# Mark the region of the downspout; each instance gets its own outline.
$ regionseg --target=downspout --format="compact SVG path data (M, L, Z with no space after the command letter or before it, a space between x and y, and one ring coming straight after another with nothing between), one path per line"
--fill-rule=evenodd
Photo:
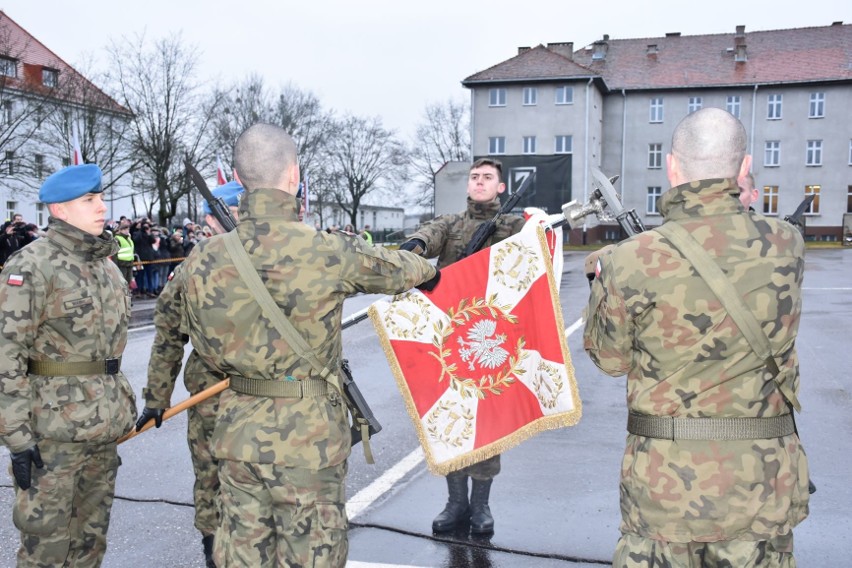
M621 92L623 99L623 112L622 135L621 166L620 171L620 175L622 190L621 194L622 204L624 204L626 199L625 169L626 155L626 134L627 124L626 91L622 87Z
M753 92L752 109L751 131L750 134L750 147L749 154L754 156L755 125L756 119L756 97L759 85L755 84ZM753 167L753 161L752 164Z
M590 168L589 159L590 161L589 148L590 143L589 139L590 135L589 131L590 121L590 88L594 78L590 78L586 86L585 117L584 155L584 165L583 198L583 204L588 203L588 193ZM585 245L587 241L587 224L586 217L584 217L582 232L582 244Z

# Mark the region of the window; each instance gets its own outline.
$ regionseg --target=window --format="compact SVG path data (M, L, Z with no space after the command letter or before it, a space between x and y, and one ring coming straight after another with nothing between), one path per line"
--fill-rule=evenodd
M565 85L566 86L560 86L556 88L555 97L555 104L562 105L573 104L573 87Z
M6 164L6 170L8 175L15 175L15 160L14 151L6 151L5 156Z
M12 101L3 101L3 118L7 124L12 124L14 117L14 105Z
M46 209L44 203L36 203L36 223L39 227L43 227L46 223L45 215Z
M778 215L778 204L779 186L763 186L763 213L766 215Z
M494 155L501 154L505 154L505 137L499 136L501 137L489 137L489 154Z
M659 123L663 122L663 98L661 97L650 99L650 113L649 122L654 123Z
M741 111L741 101L740 96L728 96L726 102L726 110L735 117L739 119Z
M809 118L823 118L825 109L825 93L821 92L810 93L809 112Z
M537 105L537 88L533 87L525 87L523 90L523 105L528 106Z
M498 88L490 89L489 94L489 106L506 106L506 89Z
M5 57L0 57L0 75L13 78L17 77L17 61L11 58Z
M770 167L773 166L780 166L780 141L767 141L765 144L765 149L764 166Z
M810 214L812 215L819 214L819 204L821 185L805 185L805 198L809 197L810 195L814 195L814 198L809 207L805 212L805 214Z
M768 96L767 118L776 120L782 118L782 94L774 94Z
M61 161L62 165L62 167L66 167L70 165L71 165L71 161L69 157L63 157Z
M849 165L852 165L852 139L850 140L849 149Z
M34 174L37 179L41 179L44 175L44 155L40 154L36 154L34 157Z
M17 209L17 201L6 201L6 219L10 221L12 220L15 213Z
M42 71L42 84L47 87L52 88L56 87L58 83L58 71L53 69L43 68Z
M847 186L847 209L846 213L852 213L852 185L848 185L850 186Z
M536 154L536 136L523 136L523 154Z
M694 113L702 108L703 101L702 97L690 97L688 104L688 114Z
M806 166L822 166L822 140L807 140L806 162Z
M649 144L648 165L648 169L660 169L662 166L662 144L658 143Z
M555 138L555 144L554 153L559 154L565 154L572 153L572 135L556 135ZM852 143L849 144L852 146Z
M655 215L659 214L659 211L657 205L658 200L662 194L662 188L659 186L653 186L647 188L646 213Z

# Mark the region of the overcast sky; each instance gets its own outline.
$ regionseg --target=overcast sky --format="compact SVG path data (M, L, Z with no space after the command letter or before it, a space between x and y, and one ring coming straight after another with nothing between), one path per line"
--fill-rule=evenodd
M749 31L828 25L837 20L852 24L852 0L812 0L801 2L754 0L716 0L697 2L678 0L607 0L579 2L567 0L374 0L262 0L78 0L0 0L2 10L72 66L101 57L108 42L143 32L152 39L176 33L200 51L199 78L204 81L228 83L258 72L272 88L291 81L303 89L313 91L327 108L363 116L381 116L385 125L410 138L426 104L453 98L468 100L469 94L459 83L466 77L516 55L518 46L534 46L541 43L573 41L576 50L608 34L613 38L659 37L674 31L685 35L731 33L741 24Z

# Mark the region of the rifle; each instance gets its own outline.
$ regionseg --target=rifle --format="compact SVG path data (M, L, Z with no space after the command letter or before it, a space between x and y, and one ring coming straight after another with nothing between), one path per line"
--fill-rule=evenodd
M815 194L809 195L802 201L793 214L785 216L784 221L788 222L798 229L803 235L805 230L804 219L804 212L808 209L815 198Z
M237 223L230 210L222 198L215 198L200 173L191 165L188 154L186 156L184 162L191 179L210 207L212 215L216 218L225 232L230 232L236 228Z
M531 172L524 180L518 189L503 205L491 220L485 222L478 226L471 239L460 256L457 260L460 260L473 254L484 248L485 244L492 236L496 230L499 218L513 209L524 193L532 183L535 177L535 172Z
M598 168L591 166L592 180L594 190L587 204L583 205L574 200L562 206L562 211L567 223L571 228L575 228L579 220L590 214L594 213L600 221L608 221L614 218L630 238L631 237L646 230L635 209L625 210L613 186L618 177L607 178Z

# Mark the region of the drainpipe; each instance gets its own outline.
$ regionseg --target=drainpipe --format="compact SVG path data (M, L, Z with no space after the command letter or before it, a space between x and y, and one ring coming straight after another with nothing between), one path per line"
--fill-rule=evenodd
M627 123L626 92L623 88L621 92L623 99L623 111L622 134L621 166L620 169L620 178L622 186L622 204L624 204L626 200L625 168L626 158L626 135Z
M755 125L757 112L756 107L756 97L758 89L758 84L755 84L753 92L752 107L752 118L751 122L750 143L750 147L749 154L754 156Z
M590 137L589 129L590 121L590 88L594 78L590 78L586 86L585 130L584 149L584 163L583 200L583 204L588 203L588 194L590 167L589 161L590 157L589 153ZM586 217L584 217L582 233L582 244L585 245L587 241L587 224Z

